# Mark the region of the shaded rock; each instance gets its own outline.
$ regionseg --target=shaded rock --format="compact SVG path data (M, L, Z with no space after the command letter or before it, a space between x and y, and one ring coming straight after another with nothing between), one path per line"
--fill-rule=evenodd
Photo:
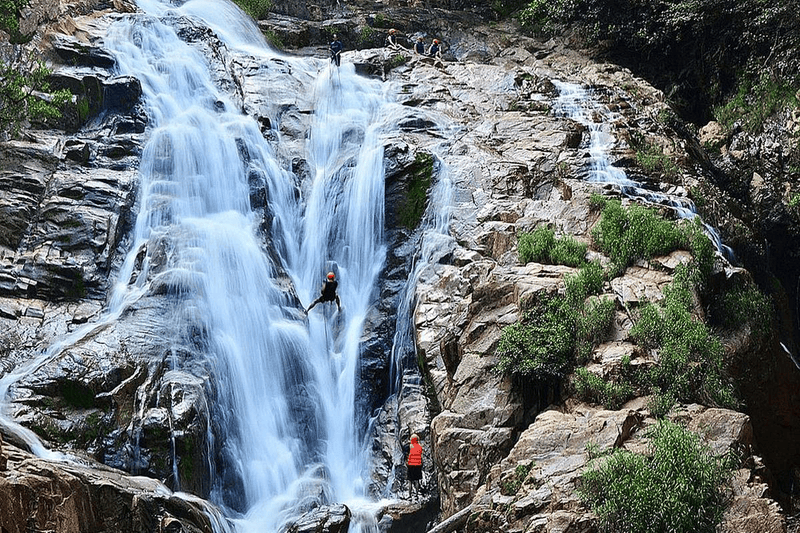
M157 481L141 477L133 477L100 465L82 466L75 463L55 463L37 458L10 445L2 447L8 458L8 470L0 476L0 525L10 533L27 531L32 527L39 531L51 530L65 533L112 529L129 532L147 532L159 530L162 525L175 524L181 531L198 533L211 530L211 524L206 513L214 510L199 502L177 497Z

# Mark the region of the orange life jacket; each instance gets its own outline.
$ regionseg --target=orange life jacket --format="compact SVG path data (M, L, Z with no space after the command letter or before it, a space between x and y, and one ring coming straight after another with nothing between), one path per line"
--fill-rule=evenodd
M411 446L408 457L408 466L422 466L422 447L415 438L411 442Z

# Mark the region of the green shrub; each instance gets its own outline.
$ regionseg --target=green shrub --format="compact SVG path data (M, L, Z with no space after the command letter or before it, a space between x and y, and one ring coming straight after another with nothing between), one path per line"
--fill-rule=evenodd
M675 162L667 155L663 151L661 147L646 140L643 135L638 134L634 134L631 139L633 148L636 152L636 160L640 167L647 172L654 173L660 173L668 177L675 177L678 173L678 168Z
M602 211L606 204L608 199L602 195L597 193L593 193L590 197L589 202L589 206L592 211Z
M516 467L512 478L501 483L501 493L510 496L516 495L529 473L534 463L529 464L520 464Z
M737 92L726 104L714 107L713 112L715 119L730 130L738 121L746 132L756 132L760 130L766 118L787 105L797 106L796 94L792 86L784 81L777 80L767 72L757 79L746 77L740 82Z
M606 408L612 410L618 409L626 402L634 396L635 390L629 383L623 382L616 383L612 381L608 381L597 375L590 372L585 368L578 368L575 372L575 379L574 384L577 396L584 401L601 404Z
M568 235L554 241L554 245L550 251L550 262L554 264L559 264L573 267L577 267L586 262L585 258L588 247L586 243L580 242Z
M524 265L530 262L547 263L550 259L550 250L555 246L555 237L554 230L541 226L535 229L533 233L521 233L518 238L518 252L520 260Z
M586 359L596 345L603 341L613 318L614 302L610 299L597 299L586 303L587 296L599 293L602 289L603 271L598 262L586 263L576 275L566 277L567 288L565 296L539 296L524 313L520 322L504 327L497 350L500 360L498 371L539 381L559 379L571 371L574 366L576 355L580 359Z
M581 307L588 296L598 294L602 292L603 284L605 277L605 273L599 262L595 261L587 262L575 275L569 274L565 276L566 294L567 299L574 307Z
M677 223L665 219L649 208L636 204L624 209L619 200L608 200L603 208L601 217L591 234L597 247L611 258L617 272L623 271L635 261L669 253L677 249L697 250L702 256L703 268L709 270L713 256L713 246L697 227L697 224Z
M578 316L576 311L565 299L554 296L545 295L537 298L532 307L523 313L522 321L503 328L497 350L500 359L498 371L532 379L536 381L549 381L553 379L559 379L568 373L572 366L574 345L574 332Z
M582 475L579 493L582 499L598 516L602 531L625 533L693 532L698 533L713 533L723 514L725 500L721 488L730 475L731 466L727 458L716 457L697 435L676 424L666 421L661 421L648 432L650 452L647 456L617 449L612 455L594 460Z
M741 286L725 292L712 306L712 314L724 329L735 330L745 327L749 327L754 335L759 339L765 339L772 329L774 313L770 299L754 285Z
M49 101L39 97L34 93L50 93L50 88L48 79L51 73L42 60L33 53L16 53L14 59L7 63L0 57L0 133L8 133L12 136L17 135L22 124L30 118L34 120L61 117L61 107L71 98L71 93L65 89L53 92L50 96Z
M592 298L584 306L577 324L576 341L576 353L577 359L580 364L587 362L593 349L606 339L614 318L615 302L609 298Z
M725 377L722 359L723 347L719 339L712 335L705 324L692 316L693 298L690 288L690 276L685 273L688 269L684 268L679 270L672 284L665 289L663 303L647 303L641 309L637 320L630 332L631 338L641 346L658 351L658 364L649 370L648 380L658 391L671 393L678 401L710 403L725 407L735 407L737 403L732 386Z
M525 264L532 262L548 264L558 264L575 267L585 264L585 257L588 245L579 241L569 235L556 239L554 230L548 227L540 226L531 233L521 233L518 238L518 253L521 262Z
M257 21L265 18L274 5L273 0L234 0L235 3L246 13L252 18Z

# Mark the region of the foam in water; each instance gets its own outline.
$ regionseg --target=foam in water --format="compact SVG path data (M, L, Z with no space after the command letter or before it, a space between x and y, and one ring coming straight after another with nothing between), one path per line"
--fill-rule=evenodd
M130 306L159 285L177 288L183 318L190 317L205 334L206 351L215 377L216 395L212 415L222 434L208 440L225 463L223 468L240 480L241 490L227 488L213 470L212 500L235 522L237 531L278 531L286 521L317 505L344 501L354 510L352 531L378 531L365 496L367 452L358 429L366 424L366 414L355 411L362 325L376 297L376 281L384 261L383 224L384 180L382 135L395 126L385 118L393 105L381 83L356 76L352 64L336 69L317 59L292 59L294 69L319 75L313 88L314 121L303 153L296 154L310 163L312 174L298 199L294 175L283 169L252 118L242 114L210 78L205 57L178 37L170 24L182 16L204 21L232 51L254 55L266 61L273 57L256 27L229 1L191 0L178 7L153 0L140 0L143 12L124 17L111 27L105 44L117 56L119 73L139 78L149 121L139 172L141 180L138 212L129 252L122 264L102 319L68 336L27 367L3 379L3 396L19 377L43 365L96 328L112 325ZM276 266L264 252L257 212L250 207L248 176L261 175L268 194L280 264ZM343 311L338 314L325 303L303 318L278 276L287 274L302 304L307 305L316 295L327 270L337 272ZM217 516L218 530L226 530L225 521ZM48 454L41 445L36 453Z

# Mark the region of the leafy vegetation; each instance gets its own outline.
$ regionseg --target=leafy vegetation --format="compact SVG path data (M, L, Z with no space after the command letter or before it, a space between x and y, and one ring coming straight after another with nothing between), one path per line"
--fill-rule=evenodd
M601 292L604 278L602 267L596 262L585 263L578 273L566 278L566 292L564 296L544 294L537 296L524 312L520 321L503 329L497 350L500 360L497 371L542 382L561 379L573 369L577 357L585 358L604 337L610 326L613 316L614 302L609 299L603 299L586 301L587 297Z
M760 291L755 285L749 284L734 288L722 294L712 303L709 316L723 328L729 330L735 330L745 327L749 327L756 339L763 340L769 335L773 324L774 311L769 297Z
M731 462L727 457L716 457L697 435L678 425L668 421L661 421L648 432L650 452L647 456L617 449L609 456L593 460L586 472L582 474L579 492L582 499L599 516L602 532L632 533L685 532L712 533L722 517L725 502L721 487L730 476Z
M606 409L619 409L623 404L634 396L635 390L632 385L624 381L618 383L611 380L606 380L584 368L578 368L575 372L575 379L574 384L577 396L585 401L602 404Z
M411 168L411 173L408 182L408 192L398 212L399 223L409 229L413 229L417 227L424 213L427 200L427 193L432 180L434 160L432 155L422 152L418 152L415 157L415 161Z
M567 235L556 240L554 230L543 226L537 228L531 233L521 233L518 238L518 254L522 263L535 262L550 264L561 264L576 267L585 263L585 257L588 246Z
M699 402L727 407L736 407L737 401L733 387L725 376L722 357L723 347L719 339L713 335L702 321L692 316L693 303L690 269L686 267L678 268L672 284L665 288L663 302L645 304L638 313L638 318L630 333L631 338L646 349L658 350L658 364L649 369L647 378L657 394L665 394L685 402Z
M576 310L563 298L557 296L543 295L538 297L532 306L524 312L521 321L504 328L497 349L500 359L498 371L543 382L564 377L572 369L575 338L574 332L578 317Z
M274 6L273 0L234 0L235 3L247 14L256 21L265 18L269 12Z
M0 29L9 35L9 45L4 55L0 57L0 134L17 135L22 124L29 119L40 119L55 118L61 116L60 108L70 99L71 95L67 89L56 91L46 99L38 93L48 93L50 89L48 79L51 73L42 60L33 53L23 50L21 45L31 39L32 35L22 35L19 30L19 11L28 4L28 0L0 0Z
M757 79L753 80L749 76L744 78L739 84L737 91L725 104L713 107L713 113L716 120L731 130L735 124L740 124L745 131L752 132L758 132L768 117L785 106L797 107L798 103L795 89L787 81L776 79L768 74L763 74Z
M779 85L798 87L800 66L800 11L790 3L768 2L761 0L741 0L733 3L722 0L653 0L645 2L634 0L533 0L517 15L526 32L548 35L560 33L566 25L575 30L572 35L581 37L589 44L600 48L606 57L614 58L663 90L683 117L697 124L704 124L710 119L712 106L723 102L731 93L735 93L740 79L757 78L765 71Z
M636 151L636 160L640 167L648 172L662 174L667 177L675 177L678 173L678 167L674 161L657 145L649 142L640 134L632 134L633 147Z
M700 274L707 275L713 265L714 250L712 245L699 226L699 221L692 223L687 221L679 224L659 216L652 209L636 204L624 209L619 200L607 200L604 204L601 218L592 233L593 239L598 248L610 257L615 267L615 273L621 272L635 261L669 253L677 249L685 249L693 252Z
M29 0L0 0L0 30L8 34L10 44L21 44L29 41L32 36L28 35L24 35L20 33L19 23L20 11L29 4Z
M516 466L513 476L508 480L501 483L501 492L505 495L513 496L517 493L528 475L533 465L533 462L528 464L520 464Z

